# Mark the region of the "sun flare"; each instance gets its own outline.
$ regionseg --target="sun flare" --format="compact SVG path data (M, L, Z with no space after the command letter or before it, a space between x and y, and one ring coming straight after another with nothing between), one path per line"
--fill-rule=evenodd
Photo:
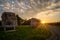
M45 21L41 21L42 24L45 24L47 22Z

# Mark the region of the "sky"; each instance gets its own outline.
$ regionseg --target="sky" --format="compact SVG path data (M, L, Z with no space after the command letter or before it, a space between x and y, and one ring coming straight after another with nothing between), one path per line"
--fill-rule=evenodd
M47 23L54 22L60 22L60 0L0 0L0 18L1 20L1 16L3 12L13 12L19 15L21 18L26 19L35 18L39 19L43 21L46 21Z

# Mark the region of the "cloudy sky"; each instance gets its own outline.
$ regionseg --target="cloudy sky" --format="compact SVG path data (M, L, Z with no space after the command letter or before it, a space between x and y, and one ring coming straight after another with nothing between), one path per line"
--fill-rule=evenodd
M37 18L44 21L49 22L60 22L60 0L0 0L0 20L1 18L2 13L6 11L9 12L13 12L17 14L22 18L24 19Z

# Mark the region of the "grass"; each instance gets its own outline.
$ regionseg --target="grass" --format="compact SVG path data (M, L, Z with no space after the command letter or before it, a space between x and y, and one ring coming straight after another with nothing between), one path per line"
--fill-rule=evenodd
M22 25L18 27L17 26L16 31L12 32L0 32L0 40L45 40L49 37L50 37L51 34L49 30L48 32L48 30L41 27L41 26L38 28L32 28L28 25Z

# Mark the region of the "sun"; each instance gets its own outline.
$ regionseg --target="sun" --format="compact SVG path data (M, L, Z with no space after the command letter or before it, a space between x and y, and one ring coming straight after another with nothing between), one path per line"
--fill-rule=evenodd
M45 21L41 21L42 24L45 24L47 22Z

